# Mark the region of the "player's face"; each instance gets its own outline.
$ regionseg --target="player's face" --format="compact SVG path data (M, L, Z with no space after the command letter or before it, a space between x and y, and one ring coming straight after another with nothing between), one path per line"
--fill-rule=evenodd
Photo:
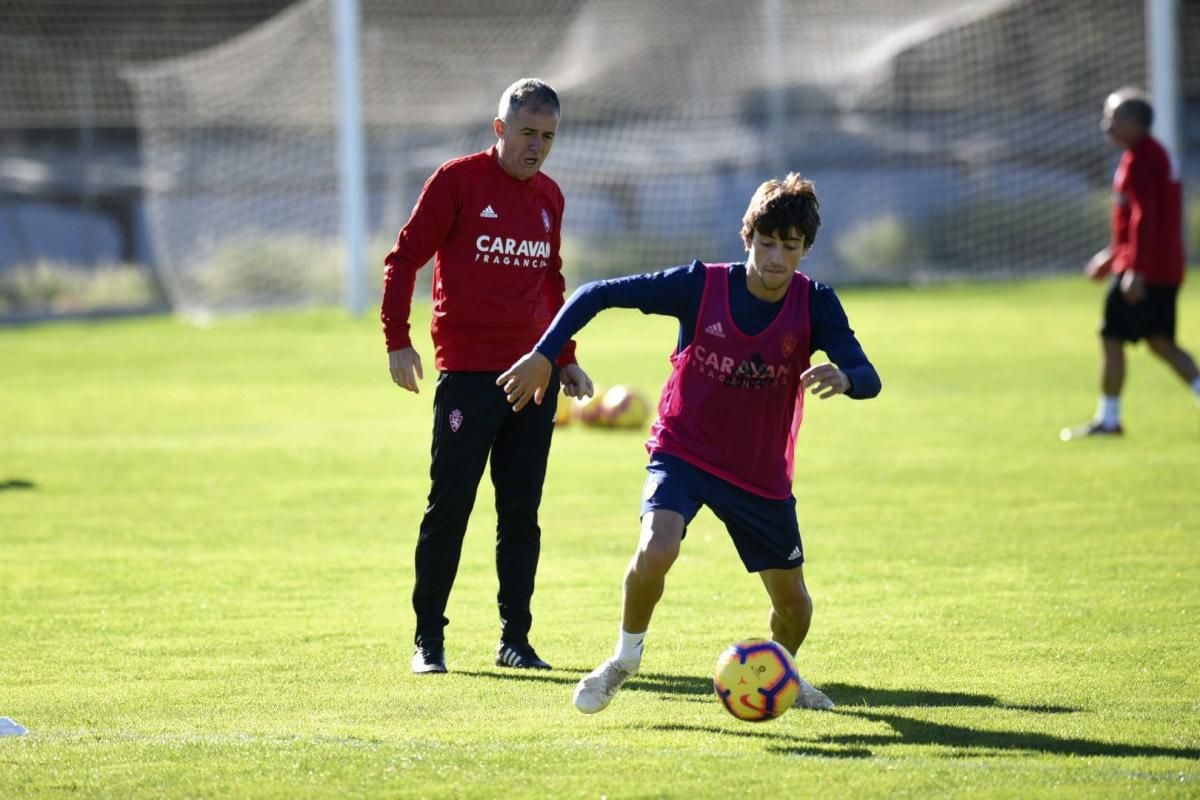
M501 166L509 175L522 180L530 179L537 173L548 156L554 141L558 124L558 117L556 113L532 109L528 106L520 108L508 121L498 118L494 120L494 129L498 138L497 150Z
M769 234L755 231L748 247L747 272L748 288L754 296L770 301L778 300L784 296L801 261L807 252L804 236L793 228L782 234L777 233Z

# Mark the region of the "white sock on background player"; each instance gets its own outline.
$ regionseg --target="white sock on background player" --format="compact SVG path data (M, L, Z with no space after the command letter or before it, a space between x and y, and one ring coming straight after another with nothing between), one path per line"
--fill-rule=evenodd
M1101 397L1096 414L1096 420L1104 426L1109 428L1114 427L1120 424L1120 400L1119 396L1109 396L1105 395Z
M1198 402L1200 402L1200 376L1192 382L1191 387L1193 392L1196 397Z

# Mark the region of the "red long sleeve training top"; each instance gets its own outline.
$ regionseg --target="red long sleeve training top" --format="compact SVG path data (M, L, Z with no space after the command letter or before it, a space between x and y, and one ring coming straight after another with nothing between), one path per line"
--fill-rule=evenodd
M411 346L409 320L416 272L434 256L432 333L437 371L503 371L533 348L564 301L565 282L561 270L560 244L564 197L556 183L541 172L524 182L507 174L499 164L495 148L444 163L427 181L413 211L386 259L381 316L388 352ZM574 362L574 342L568 342L556 361L560 367Z
M1119 273L1131 270L1142 275L1147 285L1162 286L1180 286L1184 276L1184 250L1182 236L1182 194L1180 182L1173 177L1169 156L1161 144L1147 134L1133 147L1124 152L1114 177L1113 188L1116 199L1112 216L1112 237L1113 271Z

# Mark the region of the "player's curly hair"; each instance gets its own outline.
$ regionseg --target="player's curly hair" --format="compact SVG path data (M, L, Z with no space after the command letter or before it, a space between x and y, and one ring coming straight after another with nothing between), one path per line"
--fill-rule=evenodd
M770 235L783 235L793 228L804 237L806 250L814 243L821 222L818 201L813 182L796 173L789 173L785 178L768 180L760 185L751 199L742 222L741 235L745 244L749 247L754 232Z
M522 107L529 106L535 111L560 114L560 102L556 91L546 82L538 78L523 78L518 80L503 91L498 107L498 117L509 122Z

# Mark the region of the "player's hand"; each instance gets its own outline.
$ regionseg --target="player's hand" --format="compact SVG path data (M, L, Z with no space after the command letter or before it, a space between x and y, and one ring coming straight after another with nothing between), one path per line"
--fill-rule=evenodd
M502 387L506 394L506 399L513 407L514 412L521 411L531 400L536 404L541 405L552 374L552 364L545 356L535 350L525 355L497 378L496 384Z
M418 379L423 379L423 373L420 356L412 346L404 349L389 352L389 368L393 382L402 388L415 393L419 393Z
M592 397L594 393L594 387L590 378L578 364L570 364L561 369L560 376L563 394L568 397L577 398Z
M1144 280L1141 274L1134 272L1131 270L1122 274L1121 281L1121 292L1125 301L1130 304L1136 304L1142 301L1145 296L1145 289Z
M1111 272L1113 259L1110 249L1106 247L1094 255L1089 261L1085 267L1085 274L1090 280L1097 281L1101 280L1108 276Z
M811 367L800 375L804 390L809 390L821 399L827 399L836 395L844 393L850 389L850 379L832 363L823 363Z

